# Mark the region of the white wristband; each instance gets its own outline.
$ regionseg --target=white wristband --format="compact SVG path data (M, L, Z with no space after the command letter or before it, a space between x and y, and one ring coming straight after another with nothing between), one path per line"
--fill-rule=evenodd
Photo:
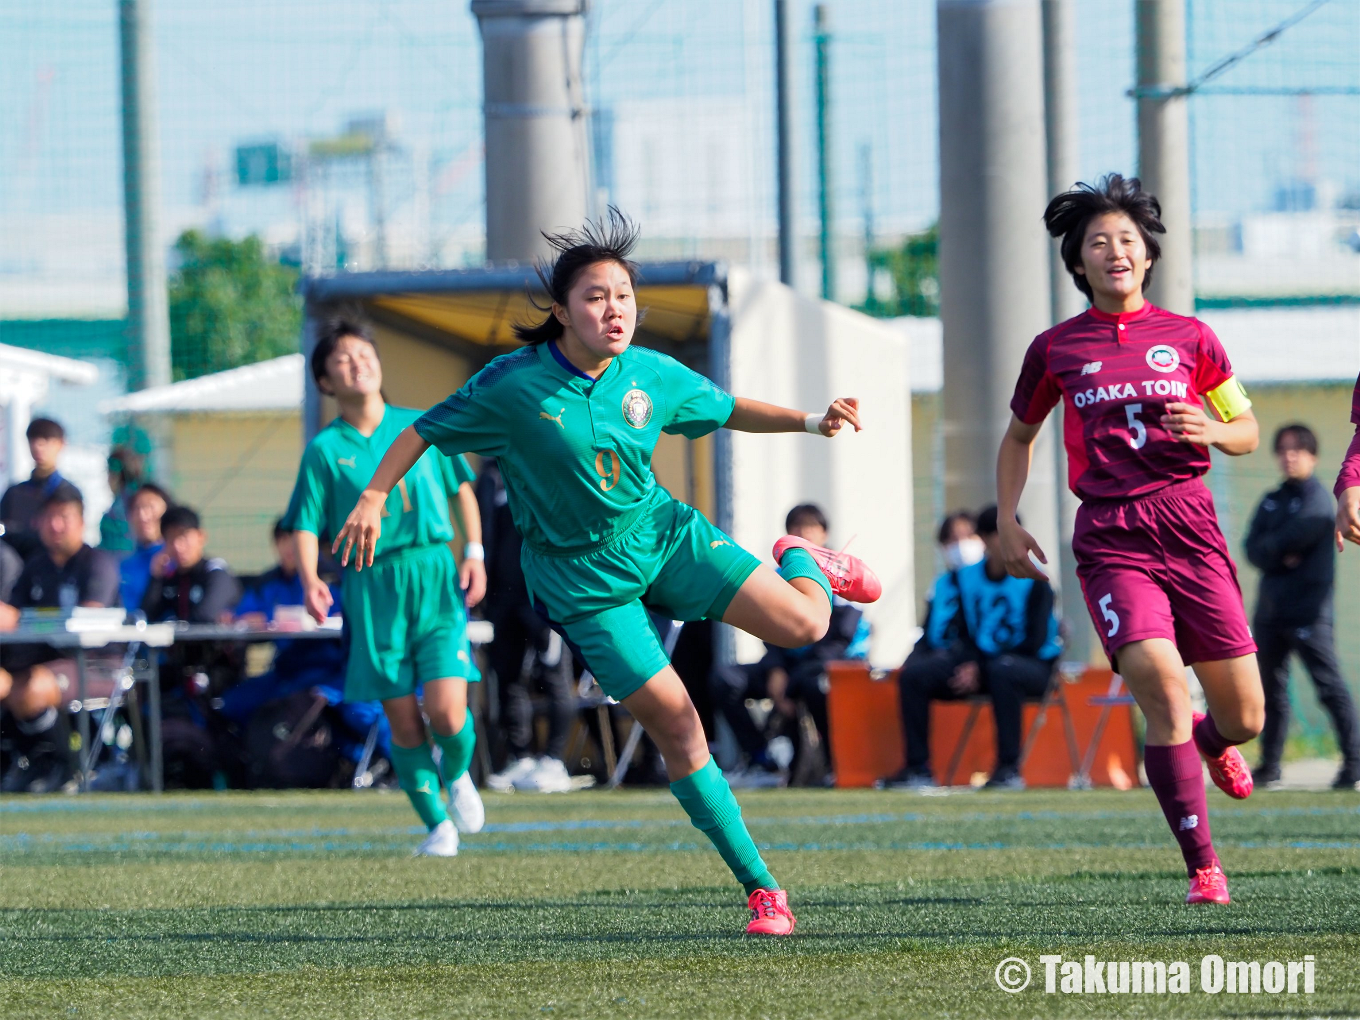
M485 553L484 546L479 542L468 542L464 544L463 555L464 560L470 560L485 561Z
M816 435L822 435L819 425L826 415L819 413L812 413L805 416L804 427L807 432Z

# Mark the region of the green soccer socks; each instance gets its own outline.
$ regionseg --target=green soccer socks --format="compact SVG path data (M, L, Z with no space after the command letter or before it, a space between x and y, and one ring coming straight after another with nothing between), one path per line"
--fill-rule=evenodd
M430 746L426 742L414 748L405 748L393 743L391 747L391 759L401 787L406 793L414 809L428 829L432 829L449 818L442 797L439 773L434 762Z
M468 770L472 759L476 738L472 713L468 708L462 728L456 733L449 735L441 734L431 728L432 738L441 751L440 769L445 784L449 787Z
M829 605L832 603L832 590L829 582L814 558L805 548L792 547L785 550L779 564L778 573L787 581L800 577L811 579L820 585L826 593Z
M766 867L742 819L740 808L724 776L711 757L706 764L694 774L670 784L670 788L696 827L706 834L748 895L760 888L775 890L778 886Z

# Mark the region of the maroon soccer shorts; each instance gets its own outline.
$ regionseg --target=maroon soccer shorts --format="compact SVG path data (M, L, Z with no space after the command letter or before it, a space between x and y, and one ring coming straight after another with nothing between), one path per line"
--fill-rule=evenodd
M1113 662L1118 649L1129 642L1153 638L1173 640L1186 663L1222 660L1255 652L1256 646L1249 629L1235 569L1217 520L1211 494L1198 477L1168 486L1145 497L1125 501L1097 500L1084 502L1077 515L1073 546L1084 597L1107 654Z

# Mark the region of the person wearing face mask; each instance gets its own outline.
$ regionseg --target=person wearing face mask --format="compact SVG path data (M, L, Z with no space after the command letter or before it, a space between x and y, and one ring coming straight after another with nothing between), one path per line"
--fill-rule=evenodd
M931 700L956 700L983 693L991 697L996 725L997 763L986 785L995 789L1021 789L1025 785L1018 771L1023 699L1041 696L1051 680L1062 645L1052 589L1046 581L1009 577L1000 557L996 506L988 506L978 515L973 539L984 547L983 559L949 571L938 578L933 589L924 632L899 674L902 719L906 740L906 766L886 783L892 789L922 789L936 786L930 767L929 716ZM955 537L942 526L941 539Z
M129 534L133 542L133 549L120 563L122 605L134 609L140 607L151 578L152 564L164 548L161 529L162 518L173 502L167 492L156 484L146 482L127 500L127 521Z
M985 554L985 544L977 537L975 516L967 511L957 511L947 516L940 525L938 540L946 570L954 571L981 561Z

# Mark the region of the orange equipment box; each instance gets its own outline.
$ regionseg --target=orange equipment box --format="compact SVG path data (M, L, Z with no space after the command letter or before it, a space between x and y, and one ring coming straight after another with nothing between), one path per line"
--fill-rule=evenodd
M829 729L838 787L865 787L900 770L905 761L896 670L875 678L862 662L841 662L830 665ZM931 764L937 783L967 784L975 773L989 773L995 761L995 733L990 704L982 706L954 776L945 776L970 710L969 700L932 702L931 713ZM1118 703L1111 708L1090 766L1090 784L1126 789L1137 784L1138 760L1130 706ZM1067 787L1074 774L1059 705L1053 702L1021 771L1027 785L1035 787ZM1075 682L1063 682L1062 690L1075 730L1077 761L1086 759L1113 677L1109 669L1088 668ZM1039 706L1034 702L1026 702L1022 719L1022 735L1029 735Z

